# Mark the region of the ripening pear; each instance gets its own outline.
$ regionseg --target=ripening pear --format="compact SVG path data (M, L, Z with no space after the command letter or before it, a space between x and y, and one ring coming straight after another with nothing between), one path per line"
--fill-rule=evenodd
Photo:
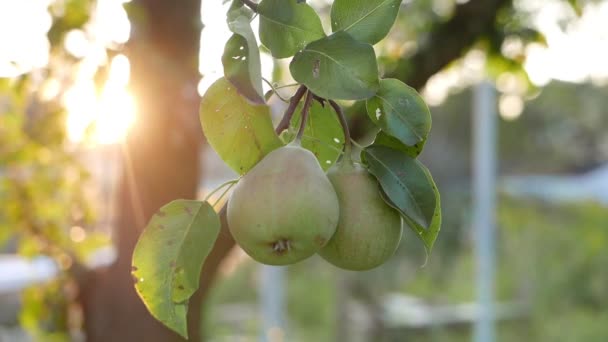
M292 264L312 256L323 247L335 232L339 215L339 207L337 195L314 155L297 144L293 143L271 152L243 177L236 186L228 203L227 214L228 226L234 238L244 251L258 262L271 265L283 265Z
M397 210L391 207L381 198L378 183L368 172L364 167L346 158L341 161L328 170L328 176L338 196L340 209L340 217L336 232L324 248L319 253L323 258L332 264L343 269L360 271L374 268L382 264L393 255L399 244L402 234L402 224L400 215Z

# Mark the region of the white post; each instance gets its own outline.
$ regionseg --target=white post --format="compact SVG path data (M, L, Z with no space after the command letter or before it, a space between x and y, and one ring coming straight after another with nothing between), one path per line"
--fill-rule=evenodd
M261 339L262 342L281 342L286 341L285 334L285 323L287 315L285 301L285 296L286 268L273 266L262 265L260 268L260 280L259 289L262 324L263 329Z
M495 243L495 210L496 194L495 190L497 166L496 149L497 124L496 95L492 84L483 82L474 89L472 126L473 132L472 146L473 174L473 230L477 263L477 300L479 309L474 331L474 342L495 342L494 317L495 319L494 300Z

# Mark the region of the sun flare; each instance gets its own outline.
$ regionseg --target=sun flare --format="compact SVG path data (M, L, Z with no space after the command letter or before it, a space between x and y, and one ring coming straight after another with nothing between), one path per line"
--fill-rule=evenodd
M127 89L127 85L129 78L129 61L124 55L117 55L112 60L108 79L97 97L95 90L95 86L92 80L86 79L76 83L72 88L67 91L64 100L68 112L67 123L68 138L75 143L83 141L93 144L114 144L122 141L135 121L136 114L135 101Z

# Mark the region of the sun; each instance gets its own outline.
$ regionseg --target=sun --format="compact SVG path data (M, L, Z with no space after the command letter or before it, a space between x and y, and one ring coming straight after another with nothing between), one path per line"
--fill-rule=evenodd
M100 93L96 95L95 86L92 79L82 79L66 92L64 101L67 111L67 130L70 141L78 143L83 142L94 145L103 144L114 144L122 142L135 121L136 115L136 108L134 99L127 89L130 67L127 57L119 54L112 59L109 76Z

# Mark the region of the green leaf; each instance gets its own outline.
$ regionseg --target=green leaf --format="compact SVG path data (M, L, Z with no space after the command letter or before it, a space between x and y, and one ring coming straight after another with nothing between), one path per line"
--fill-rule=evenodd
M378 69L374 51L371 45L354 40L348 33L338 32L330 36L313 42L295 55L290 65L290 71L296 81L305 85L314 93L322 98L352 100L371 98L377 91L379 86Z
M350 34L356 39L370 44L374 44L378 42L386 36L395 22L400 6L402 0L335 0L331 10L331 18L332 28L334 32L342 30Z
M271 120L269 107L265 105L255 105L250 103L238 93L235 87L224 78L220 78L208 89L201 102L200 113L200 120L205 135L209 143L224 161L239 174L244 174L268 153L283 145L274 131Z
M373 143L373 145L380 146L384 146L392 148L401 151L405 153L412 158L416 158L422 151L426 142L426 139L412 146L408 146L403 144L402 142L380 130L377 134Z
M206 202L187 200L176 200L164 206L154 215L141 235L133 253L132 266L132 274L134 278L136 291L152 315L161 322L187 339L187 314L188 300L198 288L201 269L204 261L212 249L220 229L220 220L213 208Z
M245 98L254 103L260 104L264 103L262 83L260 54L256 39L250 25L250 20L247 16L241 15L228 23L230 30L234 33L231 38L227 41L222 58L225 76L238 90Z
M408 146L413 146L426 140L426 138L431 128L431 114L426 104L416 90L408 86L404 83L396 79L382 79L380 83L379 91L371 98L367 100L366 104L368 115L372 121L386 133L396 138L404 144Z
M258 7L258 12L260 15L260 20L259 33L261 42L270 50L272 55L276 58L283 58L290 57L303 48L310 42L323 38L325 34L320 19L314 10L307 3L299 3L295 0L263 0Z
M329 105L322 106L319 102L314 101L309 111L309 115L302 139L302 147L311 151L317 158L321 167L325 170L329 169L336 161L340 155L343 148L344 141L344 134L341 126L336 114ZM290 141L295 137L300 125L300 112L298 109L292 119L288 132L284 134L286 141Z
M429 228L426 229L407 217L403 216L405 222L417 235L423 242L427 251L430 253L433 247L441 228L442 218L440 196L439 192L427 168L423 168L429 180L433 186L435 196L437 200L436 202L435 213L433 217ZM380 191L382 197L389 205L398 210L396 206L388 197L384 191Z
M368 166L369 170L378 180L385 193L402 215L425 229L429 228L435 213L437 198L434 191L435 186L429 177L425 167L420 162L400 151L388 147L371 145L362 150L361 156L362 160Z

